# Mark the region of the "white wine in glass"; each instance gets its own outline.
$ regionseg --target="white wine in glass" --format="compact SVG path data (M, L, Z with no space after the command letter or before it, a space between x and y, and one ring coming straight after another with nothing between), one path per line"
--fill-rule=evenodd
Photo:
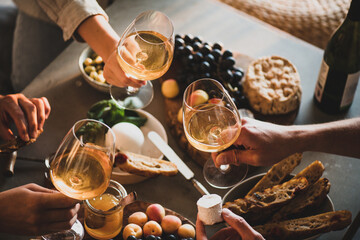
M117 60L123 71L130 77L135 79L147 81L157 79L165 74L169 68L173 59L174 45L174 29L171 20L164 14L158 11L149 10L139 14L131 24L127 28L123 34L118 45L117 52ZM129 109L136 109L143 108L151 102L153 94L152 84L148 81L146 85L139 88L131 88L133 87L122 88L111 86L110 93L112 97L121 107Z
M65 137L51 162L50 169L50 174L51 180L56 189L71 198L82 200L98 196L105 191L109 183L112 171L113 162L115 147L115 138L111 129L103 123L95 120L86 119L77 121ZM105 135L112 136L110 138Z
M234 103L229 95L222 85L218 81L211 79L200 79L190 84L186 89L184 93L183 104L183 122L185 134L190 144L198 150L206 152L220 152L227 149L234 144L240 133L241 129L241 120L240 115ZM205 164L203 170L205 180L214 187L219 188L228 188L233 186L237 183L244 179L247 173L248 166L244 164L237 166L222 165L220 169L216 168L211 157Z

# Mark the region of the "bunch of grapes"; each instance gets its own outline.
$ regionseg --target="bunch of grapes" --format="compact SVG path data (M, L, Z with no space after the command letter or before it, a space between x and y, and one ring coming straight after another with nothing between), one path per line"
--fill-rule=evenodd
M244 95L241 81L244 75L243 69L235 66L235 59L232 52L228 50L224 50L221 43L210 44L202 40L201 37L194 37L189 34L182 36L177 34L175 37L175 42L174 61L175 65L180 66L175 70L178 82L186 86L196 80L203 78L210 78L220 81L232 98L238 108L245 108L249 105Z

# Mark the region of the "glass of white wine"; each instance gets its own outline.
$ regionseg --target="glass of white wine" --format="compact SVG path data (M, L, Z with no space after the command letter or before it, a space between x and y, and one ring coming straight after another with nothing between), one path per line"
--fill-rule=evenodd
M75 123L64 138L57 150L50 163L50 169L49 174L52 182L56 189L68 197L80 200L84 200L98 196L105 192L109 184L114 160L115 148L115 136L112 130L106 125L100 121L89 119L84 119ZM52 239L51 235L47 235L44 239ZM72 233L77 237L73 239L79 239L77 233ZM84 231L81 225L81 230L78 226L79 231ZM77 226L82 224L77 220ZM56 233L55 235L64 234L62 233ZM65 231L67 235L70 231Z
M117 50L117 59L119 64L126 75L135 79L147 81L146 85L139 88L128 87L126 88L121 88L114 86L109 87L111 96L121 107L129 109L138 109L146 107L151 101L153 97L153 89L152 84L147 80L154 80L159 78L166 73L170 66L173 58L174 46L174 28L172 22L164 13L157 11L150 10L140 13L125 30L119 42Z
M241 118L238 110L225 88L216 80L205 78L196 81L190 84L185 90L183 100L183 123L185 134L190 144L198 150L206 152L220 152L234 146L234 143L240 134L241 128ZM244 179L248 171L248 167L245 163L239 166L231 165L221 165L218 169L215 165L211 157L206 162L203 168L204 179L213 187L224 189L229 188L233 186Z

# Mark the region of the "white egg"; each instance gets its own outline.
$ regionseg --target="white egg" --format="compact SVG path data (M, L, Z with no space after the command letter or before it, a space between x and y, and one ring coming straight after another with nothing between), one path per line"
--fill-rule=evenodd
M135 125L131 123L125 122L115 124L112 128L112 129L116 138L115 147L118 149L122 151L126 151L136 153L141 153L141 149L144 143L144 136L140 128ZM106 136L109 137L111 136Z

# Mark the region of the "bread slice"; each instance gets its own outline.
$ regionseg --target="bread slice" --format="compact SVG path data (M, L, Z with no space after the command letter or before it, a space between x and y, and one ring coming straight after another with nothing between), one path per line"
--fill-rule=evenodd
M315 161L309 165L295 176L294 178L297 178L304 177L308 180L309 184L313 184L319 180L323 173L325 168L324 168L323 164L319 161Z
M115 167L119 167L120 169L129 173L145 176L151 177L152 176L162 175L169 176L177 174L178 170L175 164L171 162L163 160L157 159L142 155L129 152L118 152L115 157Z
M256 192L260 192L267 188L269 188L278 184L289 174L290 174L295 167L298 166L301 161L302 157L302 153L296 153L282 160L273 166L259 182L250 190L246 196L250 196L254 193Z
M247 196L243 199L238 199L233 202L229 202L225 203L223 207L229 209L235 213L242 216L251 224L257 223L259 221L268 219L274 212L294 198L298 193L304 190L308 187L308 183L306 178L300 178L296 179L292 179L280 185L276 185L261 192L256 192L250 196Z
M343 229L351 223L351 212L344 210L339 211L328 212L321 214L302 218L289 220L278 222L271 222L263 225L255 226L254 229L262 235L265 239L270 240L289 240L287 239L295 240L302 239L314 236L318 234Z
M315 184L310 185L306 190L300 193L290 202L275 213L272 219L274 221L279 221L285 219L287 219L290 215L294 215L300 213L305 210L311 207L315 207L320 205L325 199L330 189L330 184L329 179L323 178L318 180Z

